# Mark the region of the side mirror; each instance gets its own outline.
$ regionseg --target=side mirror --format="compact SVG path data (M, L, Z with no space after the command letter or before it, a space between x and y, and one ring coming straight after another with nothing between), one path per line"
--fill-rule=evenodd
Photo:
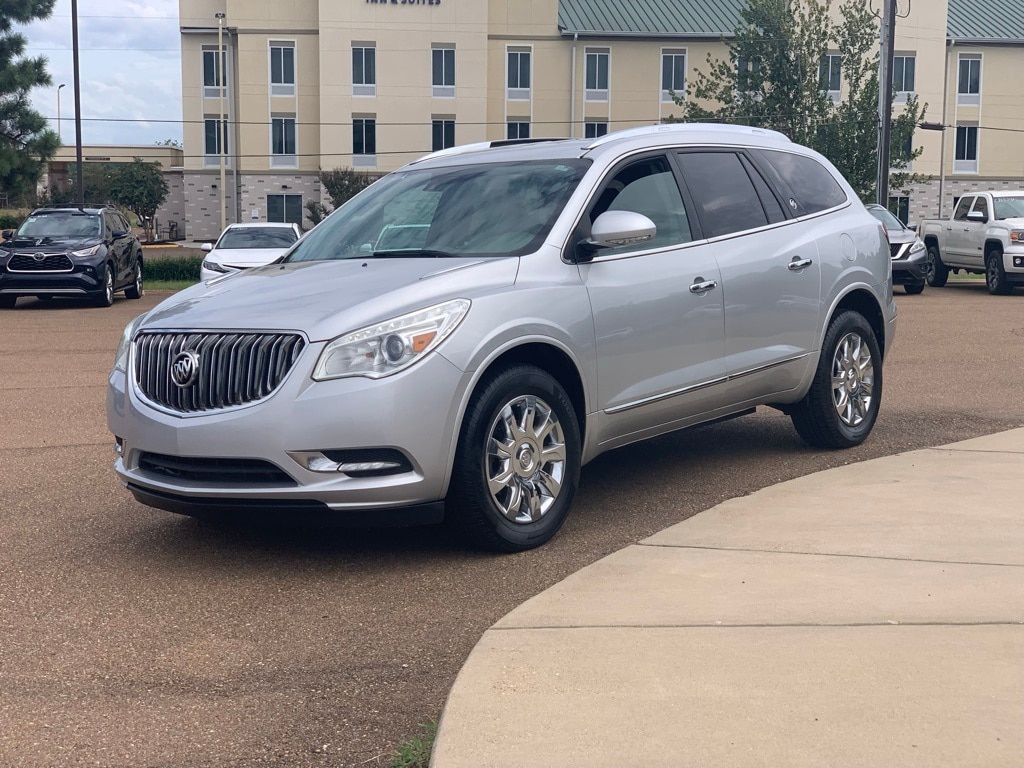
M128 233L123 230L113 230L111 234L112 238L116 240L125 237Z
M579 244L586 250L596 250L606 248L611 248L648 241L654 237L657 231L654 222L642 214L630 211L607 211L598 216L591 228L591 237Z
M968 213L967 218L970 221L980 222L983 223L987 222L988 218L985 214L979 211L972 211Z
M213 244L211 243L202 243L200 247L202 251L209 252L213 250Z
M10 229L2 230L2 240L8 240L13 239L14 231Z
M908 224L906 227L912 231L917 232L918 230L918 226L917 222L912 224Z

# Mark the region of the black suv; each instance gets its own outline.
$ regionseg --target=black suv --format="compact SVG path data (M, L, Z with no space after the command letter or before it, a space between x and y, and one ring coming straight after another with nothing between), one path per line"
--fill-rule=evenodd
M110 207L49 207L34 210L16 231L6 230L0 243L0 308L13 308L19 296L33 295L42 299L58 296L88 296L98 306L112 306L115 292L123 289L128 299L139 299L143 292L143 256L140 242L121 213Z

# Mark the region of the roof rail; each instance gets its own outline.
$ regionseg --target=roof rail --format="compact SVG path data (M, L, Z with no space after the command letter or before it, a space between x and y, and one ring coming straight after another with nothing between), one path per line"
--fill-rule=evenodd
M85 203L80 205L76 202L71 203L50 203L37 206L35 210L44 209L84 209L88 208L95 209L102 208L111 206L104 204Z
M703 131L734 133L763 136L789 141L789 138L780 132L767 129L735 124L719 123L670 123L645 126L622 130L606 134L589 144L585 149L589 150L619 139L647 136L664 133L669 134Z
M567 140L566 137L545 137L539 138L509 139L475 143L455 146L445 149L435 151L411 161L409 165L441 157L455 156L488 149L525 144L559 141Z

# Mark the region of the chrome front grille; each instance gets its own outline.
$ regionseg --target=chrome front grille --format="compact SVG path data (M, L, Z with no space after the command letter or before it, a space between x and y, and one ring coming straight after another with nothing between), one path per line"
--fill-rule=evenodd
M63 253L34 253L16 252L8 262L7 269L12 272L70 272L75 267L69 257Z
M901 257L902 253L905 249L909 248L910 243L891 243L890 245L891 259L897 259Z
M304 342L300 335L285 333L245 333L169 332L165 333L142 333L135 340L133 346L133 365L135 384L145 397L156 404L177 412L190 413L222 409L258 401L270 395L282 382L301 352ZM194 380L185 386L179 386L172 377L172 368L176 359L184 352L191 352L198 358Z

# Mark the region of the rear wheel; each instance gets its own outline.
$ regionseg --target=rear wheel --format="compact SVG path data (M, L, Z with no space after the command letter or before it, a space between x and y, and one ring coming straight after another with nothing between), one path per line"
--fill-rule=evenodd
M863 316L853 311L845 311L838 315L829 326L813 381L807 395L794 408L791 415L794 426L801 438L814 447L839 449L853 447L863 442L871 431L877 417L882 393L882 356L873 330Z
M920 284L908 284L904 285L905 291L908 295L920 295L924 290L925 286L924 282Z
M927 253L926 270L926 280L928 285L934 287L942 287L946 285L949 273L949 269L942 261L938 247L935 245L929 245Z
M133 284L124 290L126 299L139 299L144 295L143 276L143 260L140 258L137 259L133 275Z
M517 552L543 545L557 533L567 516L578 485L581 460L580 434L572 403L562 386L543 370L531 365L518 365L485 378L471 400L461 429L446 512L447 520L470 544L494 551Z
M94 299L95 305L99 307L111 307L114 301L114 285L113 274L109 265L105 265L103 274L101 278L102 290Z
M986 268L985 275L987 288L990 294L995 295L1007 295L1013 292L1013 284L1007 279L1003 265L1003 255L1002 251L998 249L990 250L986 257Z

